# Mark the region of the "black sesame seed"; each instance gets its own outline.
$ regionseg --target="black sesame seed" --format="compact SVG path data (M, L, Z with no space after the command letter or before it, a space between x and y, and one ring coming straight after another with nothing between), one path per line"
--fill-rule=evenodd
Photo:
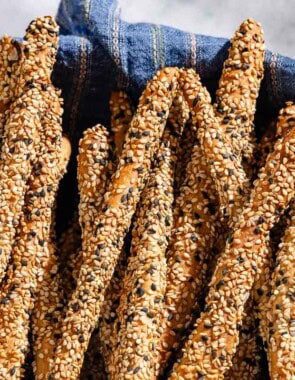
M207 205L210 215L215 215L216 211L217 211L216 204L212 203L208 203L208 205Z
M128 314L127 321L127 322L131 323L133 321L134 317L134 313L133 313L129 315Z
M216 287L218 291L225 283L224 280L220 280L217 284Z
M140 287L138 287L136 291L137 295L139 296L143 296L145 293L144 289Z
M195 97L193 101L192 105L194 108L197 104L199 100L199 97Z
M79 304L78 303L74 303L72 307L73 311L76 312L79 310Z
M157 116L160 117L164 117L166 115L166 111L159 111L158 113L157 111Z
M14 366L10 371L10 374L13 375L16 373L16 370Z

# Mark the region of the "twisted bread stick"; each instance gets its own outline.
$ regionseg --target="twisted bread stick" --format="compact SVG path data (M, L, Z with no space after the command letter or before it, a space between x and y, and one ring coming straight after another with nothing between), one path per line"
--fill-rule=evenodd
M5 128L4 137L0 161L0 205L2 212L0 220L0 248L2 253L0 257L0 279L2 279L10 256L11 247L23 203L25 189L31 170L32 164L35 158L35 147L39 145L40 118L45 108L46 102L44 90L50 82L50 76L53 65L56 50L53 46L57 40L57 28L50 18L38 19L29 26L24 40L24 54L22 58L21 71L18 85L15 90L17 95L23 94L11 105L10 112ZM39 24L43 25L43 33L34 31Z
M172 224L173 184L174 170L176 159L177 147L184 122L179 123L179 129L166 127L159 150L156 155L154 166L142 195L142 203L138 210L133 232L131 255L129 259L118 310L118 316L120 327L117 346L114 353L114 361L111 369L111 379L122 379L129 375L137 379L151 379L155 377L156 371L156 361L155 351L160 337L161 319L166 283L166 259L165 254L171 232Z
M294 224L295 220L294 213L294 203L291 212L291 219L282 242L276 258L276 264L271 283L271 295L267 307L268 325L269 323L268 336L268 346L267 350L269 359L269 366L271 378L275 380L282 379L293 379L295 375L295 334L294 332L295 308L294 256L294 245L295 241Z
M164 129L169 110L177 88L178 69L166 68L157 74L148 85L140 100L138 110L132 121L128 135L124 145L118 168L114 174L108 191L105 196L101 211L94 217L95 233L89 240L83 256L83 261L80 272L77 287L68 306L65 319L62 324L62 337L57 346L54 368L52 372L53 377L70 380L78 377L83 361L83 357L96 321L100 313L105 291L110 281L122 247L123 239L127 232L148 172L151 164L151 160Z
M180 209L187 214L180 222L173 233L172 245L173 253L169 252L168 273L166 301L170 321L167 322L166 337L163 335L162 343L164 347L162 351L168 350L179 345L179 331L190 324L192 317L192 313L197 311L197 300L200 294L201 284L203 276L198 274L207 271L203 268L206 257L212 248L218 225L216 212L218 203L214 187L216 186L224 210L228 210L228 224L232 225L243 205L249 191L248 181L241 165L233 154L231 145L220 127L210 104L210 97L206 89L202 86L198 76L193 70L181 71L180 85L184 92L184 96L190 107L193 120L197 120L199 127L198 135L202 144L202 149L197 145L193 150L191 166L187 168L187 176L190 181L190 188L184 187L180 199ZM188 244L183 244L184 238L190 232L194 235L197 246L188 239ZM207 159L211 165L212 176L215 180L215 186L208 172ZM184 198L188 204L187 210L182 206ZM199 229L190 226L193 222L196 226L200 222ZM193 216L196 212L201 221L196 220ZM225 187L230 191L224 195ZM217 144L213 139L218 136ZM183 257L179 256L183 249ZM198 172L201 177L195 177ZM196 206L192 207L195 202Z
M175 364L170 379L197 378L201 375L211 379L222 379L224 372L231 366L231 358L235 351L238 341L238 331L237 326L241 321L245 303L249 296L256 273L260 272L265 256L265 245L268 239L269 231L278 219L280 214L286 207L294 194L294 182L295 176L294 157L295 131L293 127L288 134L277 141L274 148L274 152L269 155L265 167L261 170L259 178L256 182L248 205L243 211L235 227L233 235L229 237L225 252L221 257L219 261L210 285L210 291L206 301L206 308L197 322L196 327L186 343L183 356L179 363ZM286 116L278 119L278 130L286 121Z
M87 246L88 241L87 236L91 238L95 232L95 228L93 222L97 213L100 212L104 196L114 168L114 145L111 136L105 127L98 125L84 132L84 135L79 144L78 167L78 178L80 194L80 202L79 207L80 221L83 232L84 251ZM108 323L100 322L100 332L94 332L89 345L86 357L88 363L84 363L84 376L95 376L97 362L101 361L100 352L101 349L105 358L109 354L107 343L110 338ZM114 296L112 292L108 292L108 287L102 308L103 321L108 320L109 316L112 297ZM79 273L76 268L74 272L76 279ZM96 364L93 369L90 365L95 361ZM107 329L107 333L104 338L105 329ZM81 266L82 257L79 260ZM103 335L103 339L99 338Z
M294 201L292 201L290 207L289 215L284 215L283 221L280 221L280 225L286 221L284 219L288 218L286 231L283 238L276 255L276 261L273 274L268 276L267 280L272 280L267 283L267 292L262 304L258 311L262 320L261 326L269 361L269 368L271 379L293 379L295 375L295 340L294 335L295 303L294 292L295 288L294 275L294 243ZM295 106L289 101L286 108L280 111L277 135L284 137L294 129L295 123Z
M6 379L19 379L23 374L22 370L28 345L28 339L29 319L35 302L34 295L36 291L38 281L42 278L45 268L41 265L49 258L43 247L48 238L52 214L52 209L59 181L63 172L63 157L65 151L57 150L54 158L47 154L44 143L41 142L37 159L30 177L26 194L26 202L23 208L12 254L13 264L9 268L5 281L1 288L0 327L1 335L0 374ZM60 140L56 143L60 145Z
M216 96L217 102L215 105L216 115L221 122L221 126L228 139L231 143L233 147L233 153L238 156L251 157L250 141L253 130L253 123L256 106L256 102L264 72L263 68L264 54L265 48L263 38L263 33L260 24L251 19L247 19L241 25L231 40L231 45L229 51L229 56L224 63L223 70Z
M45 380L52 364L56 340L59 333L60 333L58 324L63 304L63 292L61 289L60 279L58 271L58 264L57 251L52 233L53 226L48 225L47 228L47 234L40 243L41 246L38 257L38 263L40 267L38 272L37 285L34 308L32 315L32 327L34 360L33 365L35 380ZM54 165L61 175L64 173L71 154L71 146L69 140L65 137L61 138L61 114L60 109L57 105L60 99L55 98L57 108L55 113L51 110L55 108L48 109L45 120L43 122L44 130L51 131L51 134L45 132L45 147L43 157L48 161L48 165ZM50 192L57 186L54 184L49 184L46 191Z
M210 105L210 98L207 92L202 86L197 75L192 70L187 72L183 71L180 79L180 83L192 111L193 124L197 121L201 123L201 130L198 134L205 152L205 158L200 148L194 148L192 168L188 167L191 172L201 173L200 177L204 179L194 183L193 193L201 211L206 209L207 200L201 198L204 193L208 196L214 187L208 172L206 159L210 162L217 156L220 160L220 168L229 168L227 173L221 173L218 167L210 171L217 184L217 188L221 201L221 208L228 213L231 226L240 210L249 191L248 182L241 166L237 162L234 151L240 156L241 151L246 149L251 131L255 110L255 104L261 80L263 76L263 58L264 47L262 43L261 32L259 25L248 19L241 26L232 40L228 58L225 62L217 93L218 103L215 107L217 115L217 120ZM192 310L196 311L196 299L199 295L202 276L198 276L198 284L196 277L198 272L204 272L204 262L212 247L216 234L217 222L216 215L205 214L202 218L203 225L207 225L207 229L200 236L206 236L207 240L198 238L198 249L199 263L192 263L192 254L188 254L188 246L195 247L190 242L184 251L187 256L185 260L181 259L180 263L172 263L175 259L174 254L182 245L179 237L179 243L173 242L175 248L168 266L168 282L166 302L172 322L168 323L171 337L162 339L166 349L177 348L179 341L179 335L176 331L188 325L192 318ZM207 108L213 122L211 128L204 129L204 119L202 113ZM218 133L224 144L212 148L208 138ZM188 230L182 223L177 228L187 234ZM217 206L216 194L212 193L213 205ZM191 282L184 285L184 277L189 273L188 280ZM180 283L175 286L175 278L182 276ZM191 271L188 271L184 266L184 261ZM183 296L185 288L188 297ZM218 120L223 124L218 128ZM186 215L185 220L193 220ZM181 314L177 311L175 319L175 310L181 310ZM207 104L202 111L198 110ZM255 80L250 76L255 74ZM194 155L199 150L198 157ZM180 260L178 251L177 261ZM198 112L202 115L198 118ZM181 267L182 271L176 269ZM191 200L191 196L187 199Z

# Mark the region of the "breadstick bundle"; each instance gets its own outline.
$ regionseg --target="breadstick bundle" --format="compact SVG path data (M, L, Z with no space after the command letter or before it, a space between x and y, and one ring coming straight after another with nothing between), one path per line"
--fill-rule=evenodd
M71 154L71 142L62 133L62 98L50 80L58 43L58 28L52 17L42 17L31 22L21 44L5 35L0 41L0 379L72 380L107 379L113 380L202 379L254 380L258 379L295 380L295 306L294 259L295 151L295 106L289 101L257 140L254 119L257 114L256 105L263 74L264 42L260 24L251 19L244 21L234 34L220 79L214 104L198 73L194 69L167 67L157 72L147 85L135 111L127 92L115 90L110 97L110 125L96 125L84 131L78 145L77 171L79 206L65 231L56 235L57 191Z

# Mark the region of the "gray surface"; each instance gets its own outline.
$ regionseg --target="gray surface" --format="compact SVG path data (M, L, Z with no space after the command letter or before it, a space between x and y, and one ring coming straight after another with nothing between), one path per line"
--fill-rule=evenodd
M234 31L245 18L251 17L261 22L265 32L266 46L272 50L295 58L295 0L120 0L123 18L129 21L147 21L169 25L193 32L218 36L231 37ZM16 36L21 36L30 20L39 15L51 14L55 16L59 0L0 0L0 34L5 33Z

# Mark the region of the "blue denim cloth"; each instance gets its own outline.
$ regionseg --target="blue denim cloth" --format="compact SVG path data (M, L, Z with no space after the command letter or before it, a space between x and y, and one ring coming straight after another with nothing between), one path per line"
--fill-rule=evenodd
M62 89L65 102L64 127L73 138L78 136L82 130L98 122L108 125L109 121L108 101L112 91L116 89L125 89L136 102L147 81L154 75L156 71L166 66L193 67L200 75L203 82L213 95L221 73L223 63L227 56L229 41L225 39L193 34L165 26L145 23L132 24L124 21L120 18L120 10L116 0L61 0L57 16L61 34L58 55L54 73L54 83ZM260 96L260 102L263 106L265 112L277 112L287 100L295 100L295 60L267 51L265 59L265 75Z

